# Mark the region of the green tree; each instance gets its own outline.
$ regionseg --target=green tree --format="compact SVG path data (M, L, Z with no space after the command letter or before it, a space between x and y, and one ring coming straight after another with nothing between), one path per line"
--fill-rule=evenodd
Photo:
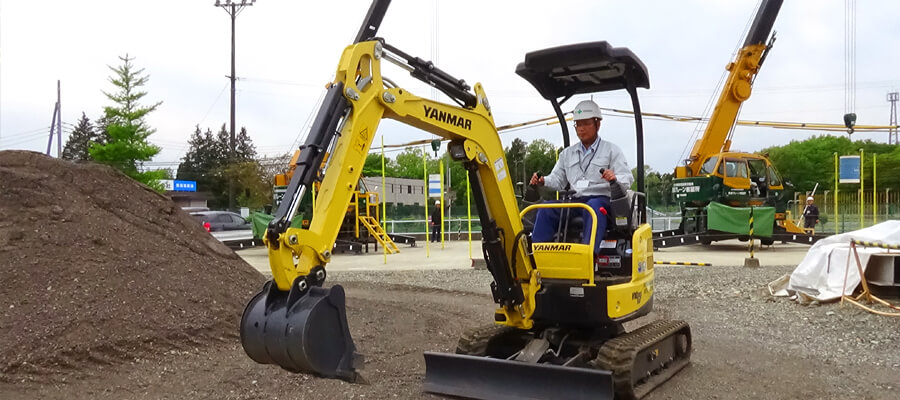
M900 171L900 151L897 146L869 141L851 141L848 137L824 135L801 141L792 141L786 145L769 147L759 152L769 158L785 179L793 184L798 192L810 192L818 182L820 190L826 190L834 186L834 154L843 155L858 155L861 148L864 152L864 178L866 187L871 188L873 181L873 155L878 154L878 187L885 188L900 189L900 182L895 178ZM855 190L856 184L842 185L841 190Z
M224 186L220 168L224 165L225 160L210 129L203 133L198 125L188 141L189 147L178 167L176 177L180 180L196 181L198 190L214 194L207 203L214 208L220 208L227 205L227 197L225 200L224 205L217 194L226 190Z
M396 156L396 171L397 177L417 179L423 179L423 152L421 148L409 147ZM434 161L428 152L424 152L424 156L429 163ZM436 168L429 167L429 171L436 172Z
M539 172L543 175L549 174L552 170L556 162L557 150L552 143L544 139L538 139L528 144L525 159L525 165L531 171L526 175L530 176L532 172Z
M104 116L110 123L105 127L109 139L104 143L93 143L89 150L91 158L98 162L109 165L123 172L128 176L157 190L162 192L162 184L158 181L165 176L165 172L156 170L143 170L143 162L150 161L161 149L147 141L148 137L156 131L144 122L144 116L156 109L162 102L158 102L150 106L142 106L139 102L147 93L138 89L147 83L149 77L143 75L143 69L135 69L131 58L127 55L119 58L124 62L118 67L108 66L115 74L108 79L117 90L113 93L103 92L115 105L104 108Z
M82 116L77 125L69 136L63 149L62 158L67 160L80 161L87 161L91 160L89 151L90 147L93 143L103 143L103 138L97 132L94 127L83 112Z
M242 127L236 136L235 141L235 156L237 160L234 162L241 163L250 160L256 159L257 155L255 147L250 138L246 128Z
M178 179L191 180L196 181L200 190L210 193L212 197L207 201L212 208L223 208L228 206L228 182L233 179L237 202L238 205L257 209L260 197L253 194L258 192L270 203L272 179L270 172L256 161L257 153L246 128L241 128L235 139L235 159L229 158L230 134L224 123L215 136L209 128L203 133L198 125L188 142L189 148L178 167ZM284 170L289 167L285 161ZM255 164L254 168L248 164Z
M380 152L378 153L370 153L367 155L362 174L367 177L381 176L382 172L382 156ZM386 156L385 155L384 165L385 175L394 177L397 176L397 169L396 164L393 160Z
M455 198L455 204L462 205L466 204L466 180L467 172L462 162L458 162L451 159L448 153L445 152L443 158L444 162L445 172L449 174L449 177L445 177L445 184L449 185L452 192Z
M261 209L265 206L272 203L273 195L273 187L271 181L267 181L264 170L258 162L252 160L228 164L224 167L222 176L226 179L232 179L238 189L235 199L238 205L252 209Z
M521 138L515 138L511 144L505 150L507 165L514 182L527 182L531 175L535 171L526 171L526 166L525 161L527 150L527 145ZM548 171L544 173L550 173Z
M659 185L660 185L660 189L661 207L668 209L673 203L672 191L673 185L674 174L670 172L665 173L661 173Z

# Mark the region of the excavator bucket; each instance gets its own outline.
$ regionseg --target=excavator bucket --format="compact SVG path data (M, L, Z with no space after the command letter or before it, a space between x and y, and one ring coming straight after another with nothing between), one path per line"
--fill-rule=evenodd
M272 281L267 282L261 291L248 304L243 314L241 324L241 343L247 355L258 363L278 365L287 370L294 372L312 373L324 377L356 381L358 377L356 370L362 363L362 357L357 353L349 331L346 315L344 289L339 285L326 288L307 285L305 280L297 279L289 292L279 291Z
M609 371L549 364L542 364L467 355L430 352L425 352L426 372L424 387L426 392L476 399L495 399L499 400L530 399L612 400L614 391L612 376Z

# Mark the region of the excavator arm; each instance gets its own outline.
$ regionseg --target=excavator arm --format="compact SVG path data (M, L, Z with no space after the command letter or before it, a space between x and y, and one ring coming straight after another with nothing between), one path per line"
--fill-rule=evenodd
M741 106L751 95L753 81L758 73L767 53L774 41L774 35L769 39L776 18L784 0L763 0L743 44L736 58L725 68L729 73L721 93L701 139L696 141L691 151L689 158L685 160L685 165L676 167L675 178L682 178L699 175L702 164L710 155L729 151L731 143L730 137L734 124L738 117Z
M494 279L491 288L498 307L494 320L515 328L530 329L533 325L534 297L540 286L539 277L526 253L526 241L510 176L487 98L480 84L471 89L464 82L442 71L429 62L411 56L373 37L387 2L378 0L374 2L358 37L367 37L347 47L343 52L335 75L296 162L293 175L280 205L264 236L273 278L248 304L241 321L242 344L248 355L257 362L276 364L288 370L354 380L361 358L356 352L347 326L343 289L338 285L323 287L332 247L381 120L387 117L449 139L448 150L452 158L464 164L469 176L482 227L484 259ZM451 105L415 96L382 76L383 61L397 64L417 78L441 90L460 105ZM289 227L300 201L311 186L319 182L313 217L307 229Z
M415 77L417 69L406 61L415 60L378 40L353 44L344 50L336 75L336 80L325 99L334 98L340 90L343 99L332 100L336 107L323 107L318 120L331 122L314 125L311 137L326 137L334 128L333 142L328 145L330 155L324 173L320 177L315 170L304 173L295 173L288 190L292 202L284 201L268 231L265 241L269 249L269 258L274 280L280 290L289 290L294 280L310 275L313 269L324 266L330 259L329 249L337 235L341 221L382 118L391 118L450 140L448 147L453 158L464 163L470 176L485 231L485 251L495 277L494 296L502 306L519 307L525 301L519 278L527 279L531 270L522 247L513 245L522 228L512 184L509 177L502 147L483 89L476 83L473 95L454 80L451 92L462 94L455 97L461 102L472 106L454 106L419 97L402 88L386 87L381 72L382 60L390 60L412 70ZM285 209L304 193L309 178L321 180L321 189L317 195L316 208L308 229L292 228L280 229L292 209ZM515 271L510 269L513 247L517 248L519 260ZM521 321L520 328L528 325L517 311L508 316L511 321ZM298 161L297 171L307 171L302 161ZM325 147L309 145L313 153ZM343 116L339 121L333 121L333 115Z

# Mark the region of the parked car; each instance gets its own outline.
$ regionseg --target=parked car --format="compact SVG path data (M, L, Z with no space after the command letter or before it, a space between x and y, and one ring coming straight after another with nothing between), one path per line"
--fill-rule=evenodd
M250 222L237 213L225 211L204 211L202 212L194 212L190 213L194 218L201 222L208 232L237 230L250 230L251 226Z

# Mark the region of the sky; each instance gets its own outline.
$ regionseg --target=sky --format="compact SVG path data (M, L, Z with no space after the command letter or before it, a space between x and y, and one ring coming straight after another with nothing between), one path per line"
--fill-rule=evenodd
M149 140L163 149L148 166L175 168L188 147L187 142L195 127L217 131L229 121L230 17L211 0L161 0L146 2L128 0L56 1L50 0L0 0L0 149L46 150L58 79L61 83L62 121L74 125L83 113L94 122L111 103L102 93L115 91L108 78L127 53L149 78L143 104L162 103L146 120L157 131ZM393 0L378 35L405 52L435 62L441 69L471 84L481 82L489 98L497 126L554 115L550 105L513 71L527 52L553 46L600 40L631 49L648 66L651 88L639 91L644 112L702 116L717 95L716 89L755 12L759 0L533 1ZM332 80L342 49L352 41L371 2L363 0L297 1L291 0L259 0L238 15L236 46L236 117L238 128L246 127L260 155L276 156L294 151L328 82ZM841 123L845 108L845 0L786 0L774 26L778 39L756 80L753 95L743 106L741 120ZM856 4L856 77L855 106L859 124L887 125L891 110L885 94L900 89L900 2L893 0L864 0ZM645 125L645 161L653 170L669 172L684 159L697 126L693 123L646 120ZM824 133L738 126L732 149L753 151ZM631 167L636 163L633 119L608 115L599 135L621 146ZM387 145L432 137L427 133L387 120L378 129ZM528 141L543 138L561 146L559 126L541 126L500 135L506 146L516 137ZM434 97L434 91L395 66L385 67L384 74L415 95ZM603 107L631 109L627 93L620 91L592 96ZM887 133L857 133L852 137L887 142ZM588 95L566 102L566 111Z

